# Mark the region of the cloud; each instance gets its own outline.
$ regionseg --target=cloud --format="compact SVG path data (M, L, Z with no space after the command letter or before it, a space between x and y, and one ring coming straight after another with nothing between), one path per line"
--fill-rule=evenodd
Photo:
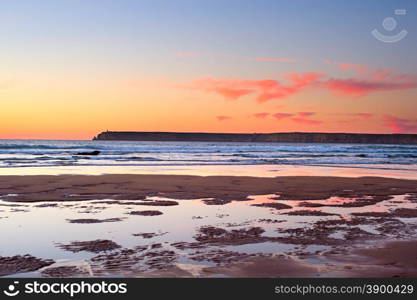
M300 88L313 83L317 82L318 79L323 76L323 74L316 72L306 72L304 73L287 73L286 76L289 79L293 82L294 86Z
M292 121L296 123L303 124L314 125L318 125L322 123L322 121L314 120L305 118L316 114L313 112L298 112L297 115L301 116L297 118L296 114L288 113L276 113L271 116L275 117L278 120L282 120L284 119L291 118Z
M246 79L213 78L201 78L192 80L189 84L182 86L185 88L199 90L211 93L215 93L220 95L229 100L236 100L242 97L253 93L257 102L261 103L276 99L285 98L300 92L304 88L310 86L318 82L318 80L322 75L319 73L309 72L311 73L290 73L285 75L285 77L289 83L284 84L279 81L271 79L264 79L260 80Z
M346 95L359 96L364 96L369 94L373 92L390 91L417 88L417 76L398 74L400 75L393 75L391 74L381 80L369 79L358 79L354 78L340 79L330 79L324 82L323 85L330 90L339 93Z
M317 125L322 123L322 121L314 120L306 118L317 114L314 112L298 112L297 114L291 113L278 113L272 114L273 115L271 116L280 121L284 119L291 119L293 122L303 124L313 125ZM252 115L256 117L257 118L263 119L270 115L269 113L264 112L262 113L256 113ZM299 116L301 117L297 117L297 115Z
M396 70L394 69L376 69L378 70L373 70L370 75L370 76L373 80L380 81L384 80L388 78L396 72Z
M298 115L302 117L308 117L312 116L316 114L315 112L298 112Z
M235 89L224 87L216 87L218 88L213 88L212 91L217 93L221 95L225 98L227 99L234 100L239 99L239 98L252 93L252 91L247 89Z
M284 57L257 57L256 56L255 61L266 62L286 62L291 63L299 61L296 59Z
M185 88L199 90L210 93L216 93L220 95L229 100L236 100L242 97L254 92L253 88L250 80L237 79L217 78L200 78L198 79L193 79L190 83L183 86Z
M266 112L261 112L259 113L255 113L252 115L256 118L264 119L265 118L271 114Z
M219 115L221 116L216 116L216 119L219 121L223 121L230 120L233 118L229 116Z
M283 80L267 79L250 79L228 78L198 78L191 81L178 87L217 94L228 100L237 100L246 96L253 95L258 104L273 100L284 99L296 94L303 92L306 88L313 87L328 90L339 94L356 97L361 97L372 93L379 92L401 90L417 88L417 76L397 73L392 69L381 69L373 70L353 64L343 63L341 67L347 69L351 68L361 73L357 76L345 78L337 78L326 76L318 72L292 73L287 73L282 76Z
M417 120L411 120L395 117L397 116L389 115L384 115L383 119L385 123L383 125L386 127L391 128L393 134L394 133L417 133Z
M350 71L352 70L356 72L357 73L365 73L369 72L369 68L366 66L361 64L346 62L335 62L328 60L324 60L324 62L330 65L334 65L335 66L339 69L343 71Z
M343 71L354 71L357 76L355 77L339 79L337 78L330 78L323 82L323 86L330 90L341 94L355 96L364 96L370 93L384 91L400 90L404 89L417 88L417 77L415 76L403 74L396 74L397 69L372 69L365 65L361 64L346 62L334 62L327 60L323 60L328 64L336 66L339 69Z
M396 69L391 68L381 69L372 69L366 65L354 63L346 62L333 62L329 60L325 60L324 59L325 63L336 66L339 69L343 71L354 71L359 75L365 75L374 80L383 80L387 78L396 72Z
M276 113L272 115L272 116L278 120L280 120L294 116L294 114L286 113Z
M319 73L310 72L306 73L289 73L284 76L292 83L284 85L277 81L271 80L263 81L259 82L258 91L257 102L261 103L272 100L277 99L286 98L294 94L301 92L301 90L318 82L318 79L323 75Z
M316 125L322 124L322 121L308 119L304 118L296 117L297 118L292 118L291 120L297 123L303 124Z

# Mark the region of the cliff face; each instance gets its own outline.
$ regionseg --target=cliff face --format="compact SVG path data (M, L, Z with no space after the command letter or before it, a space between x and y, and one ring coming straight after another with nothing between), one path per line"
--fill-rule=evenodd
M311 143L357 143L380 144L417 144L417 134L365 134L343 133L304 133L300 132L288 133L239 134L229 133L188 133L166 132L124 132L106 131L97 135L93 140L112 140L135 141L191 141L214 142L254 142Z

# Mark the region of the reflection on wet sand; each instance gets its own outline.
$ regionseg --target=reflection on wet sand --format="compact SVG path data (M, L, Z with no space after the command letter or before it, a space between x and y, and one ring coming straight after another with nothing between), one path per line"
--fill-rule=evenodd
M417 194L408 194L389 196L332 197L320 200L282 200L275 194L262 195L250 195L245 199L214 204L205 202L209 199L184 200L153 196L140 200L99 200L29 203L15 203L0 201L0 221L3 239L11 242L3 244L0 254L0 271L2 275L58 277L87 276L186 277L286 277L347 276L417 276L417 267L414 258L409 255L417 246L412 240L417 236L417 219L411 212L417 212ZM161 215L136 214L131 213L149 203ZM407 209L409 214L395 215L398 209ZM393 256L387 254L387 247L397 254ZM29 235L33 244L26 244ZM90 220L83 222L73 222L73 220Z

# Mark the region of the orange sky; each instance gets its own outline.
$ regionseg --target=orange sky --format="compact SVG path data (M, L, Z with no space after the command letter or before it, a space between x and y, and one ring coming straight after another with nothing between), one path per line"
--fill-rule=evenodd
M13 1L0 3L0 17L6 26L0 27L0 35L9 37L0 52L0 139L90 139L101 131L278 132L286 131L397 133L417 133L416 99L417 93L417 77L415 67L416 44L410 37L394 45L384 44L372 37L368 29L376 26L389 7L360 5L364 14L357 14L357 4L323 2L303 12L289 2L278 5L275 1L242 5L237 15L232 7L222 5L222 10L212 2L168 5L155 1L145 2L141 5L134 1L122 1L123 5L115 7L113 3L80 5L76 19L65 4L51 1L19 3ZM351 16L352 25L348 28L337 12ZM52 4L55 14L50 14Z
M387 114L411 120L414 116L414 90L378 92L370 95L358 97L347 95L336 95L329 91L311 87L307 88L305 92L280 99L275 99L259 104L253 95L243 96L237 99L228 99L218 93L180 87L157 80L152 83L148 80L143 84L138 83L134 85L124 81L105 82L102 86L83 86L84 82L73 82L70 87L65 83L47 81L39 80L39 85L31 86L27 83L1 90L3 99L7 99L2 107L0 123L0 138L88 139L103 130L172 131L241 132L319 131L324 132L372 132L376 133L393 132L390 127L385 126ZM391 99L402 99L401 107Z

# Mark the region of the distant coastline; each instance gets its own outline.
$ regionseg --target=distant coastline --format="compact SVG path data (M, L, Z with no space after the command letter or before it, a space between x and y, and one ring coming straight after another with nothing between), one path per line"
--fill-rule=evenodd
M273 133L205 133L183 132L138 132L106 131L99 134L92 139L103 141L109 140L128 141L188 141L211 142L252 142L257 143L261 142L294 143L348 143L371 144L417 144L417 134L372 134L350 133L321 133L299 132Z

